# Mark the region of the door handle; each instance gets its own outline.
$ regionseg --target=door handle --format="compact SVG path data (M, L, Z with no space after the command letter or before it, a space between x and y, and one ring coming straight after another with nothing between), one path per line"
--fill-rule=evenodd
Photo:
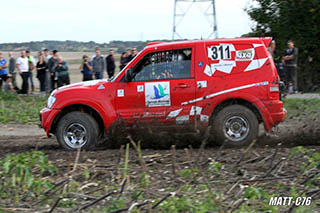
M175 87L180 88L189 88L190 86L186 84L182 83L179 84Z

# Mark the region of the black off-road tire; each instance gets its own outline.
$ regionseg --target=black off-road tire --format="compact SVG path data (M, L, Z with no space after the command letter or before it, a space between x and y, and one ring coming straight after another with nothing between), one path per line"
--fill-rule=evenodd
M244 106L240 105L230 105L219 111L217 115L213 118L212 125L212 133L215 141L220 145L224 144L225 146L232 147L237 147L249 145L258 135L259 128L259 124L256 116L254 112L250 109ZM237 131L232 130L238 128L227 128L227 126L237 127L242 125L240 124L247 124L242 126L242 127L246 126L247 130L245 134L237 139L230 136ZM230 122L231 120L233 125L226 125L231 123ZM229 129L231 131L226 131Z
M63 148L67 150L74 151L78 149L78 148L70 146L66 140L65 139L66 132L67 128L69 128L73 125L77 128L81 129L85 128L86 137L86 141L81 147L81 149L85 149L88 150L94 147L99 138L99 127L96 121L93 117L86 113L77 111L75 111L67 114L62 117L59 121L57 126L56 137L59 143Z

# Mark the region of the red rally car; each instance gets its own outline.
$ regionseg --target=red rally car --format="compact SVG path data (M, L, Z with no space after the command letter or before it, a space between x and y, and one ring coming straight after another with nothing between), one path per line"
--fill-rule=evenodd
M167 128L182 127L179 131L190 131L189 126L200 132L211 126L211 132L216 142L236 146L248 144L258 136L259 123L263 123L266 131L270 131L273 127L285 118L286 113L279 95L279 78L273 60L266 48L272 40L271 38L238 38L234 39L200 40L164 43L158 42L150 43L113 79L96 80L78 83L59 88L52 92L47 102L47 107L42 110L40 114L42 126L48 135L55 134L60 145L69 150L92 147L100 139L108 135L111 131L111 127L119 124L134 128L133 123L141 122L150 126L155 125Z

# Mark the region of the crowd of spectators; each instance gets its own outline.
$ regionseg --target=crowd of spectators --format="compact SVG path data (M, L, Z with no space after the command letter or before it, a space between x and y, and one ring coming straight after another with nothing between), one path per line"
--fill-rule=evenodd
M35 75L39 82L40 88L40 94L43 95L50 92L59 87L70 84L70 80L68 63L60 56L58 50L53 50L51 53L47 48L38 53L37 60L31 55L30 51L21 51L19 57L15 58L12 52L8 52L9 60L5 59L2 52L0 52L0 92L2 89L6 92L15 92L19 94L29 94L35 92L34 75ZM110 79L114 76L116 67L114 54L114 50L108 50L108 56L104 58L101 52L100 48L95 48L95 54L90 59L86 54L82 58L82 62L80 66L80 71L83 76L82 80L85 81L96 79L104 79L104 73L106 73ZM136 48L132 48L121 54L120 63L120 71L136 56L138 52ZM17 83L17 74L21 76L22 83L20 87Z

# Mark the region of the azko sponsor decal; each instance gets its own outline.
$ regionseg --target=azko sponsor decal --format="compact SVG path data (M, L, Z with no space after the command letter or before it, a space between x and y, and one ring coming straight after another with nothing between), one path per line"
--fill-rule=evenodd
M147 107L170 106L171 105L170 96L170 86L169 82L155 82L153 83L145 83L145 103Z
M236 51L236 60L252 60L254 56L254 49L244 49L246 50L242 50Z

